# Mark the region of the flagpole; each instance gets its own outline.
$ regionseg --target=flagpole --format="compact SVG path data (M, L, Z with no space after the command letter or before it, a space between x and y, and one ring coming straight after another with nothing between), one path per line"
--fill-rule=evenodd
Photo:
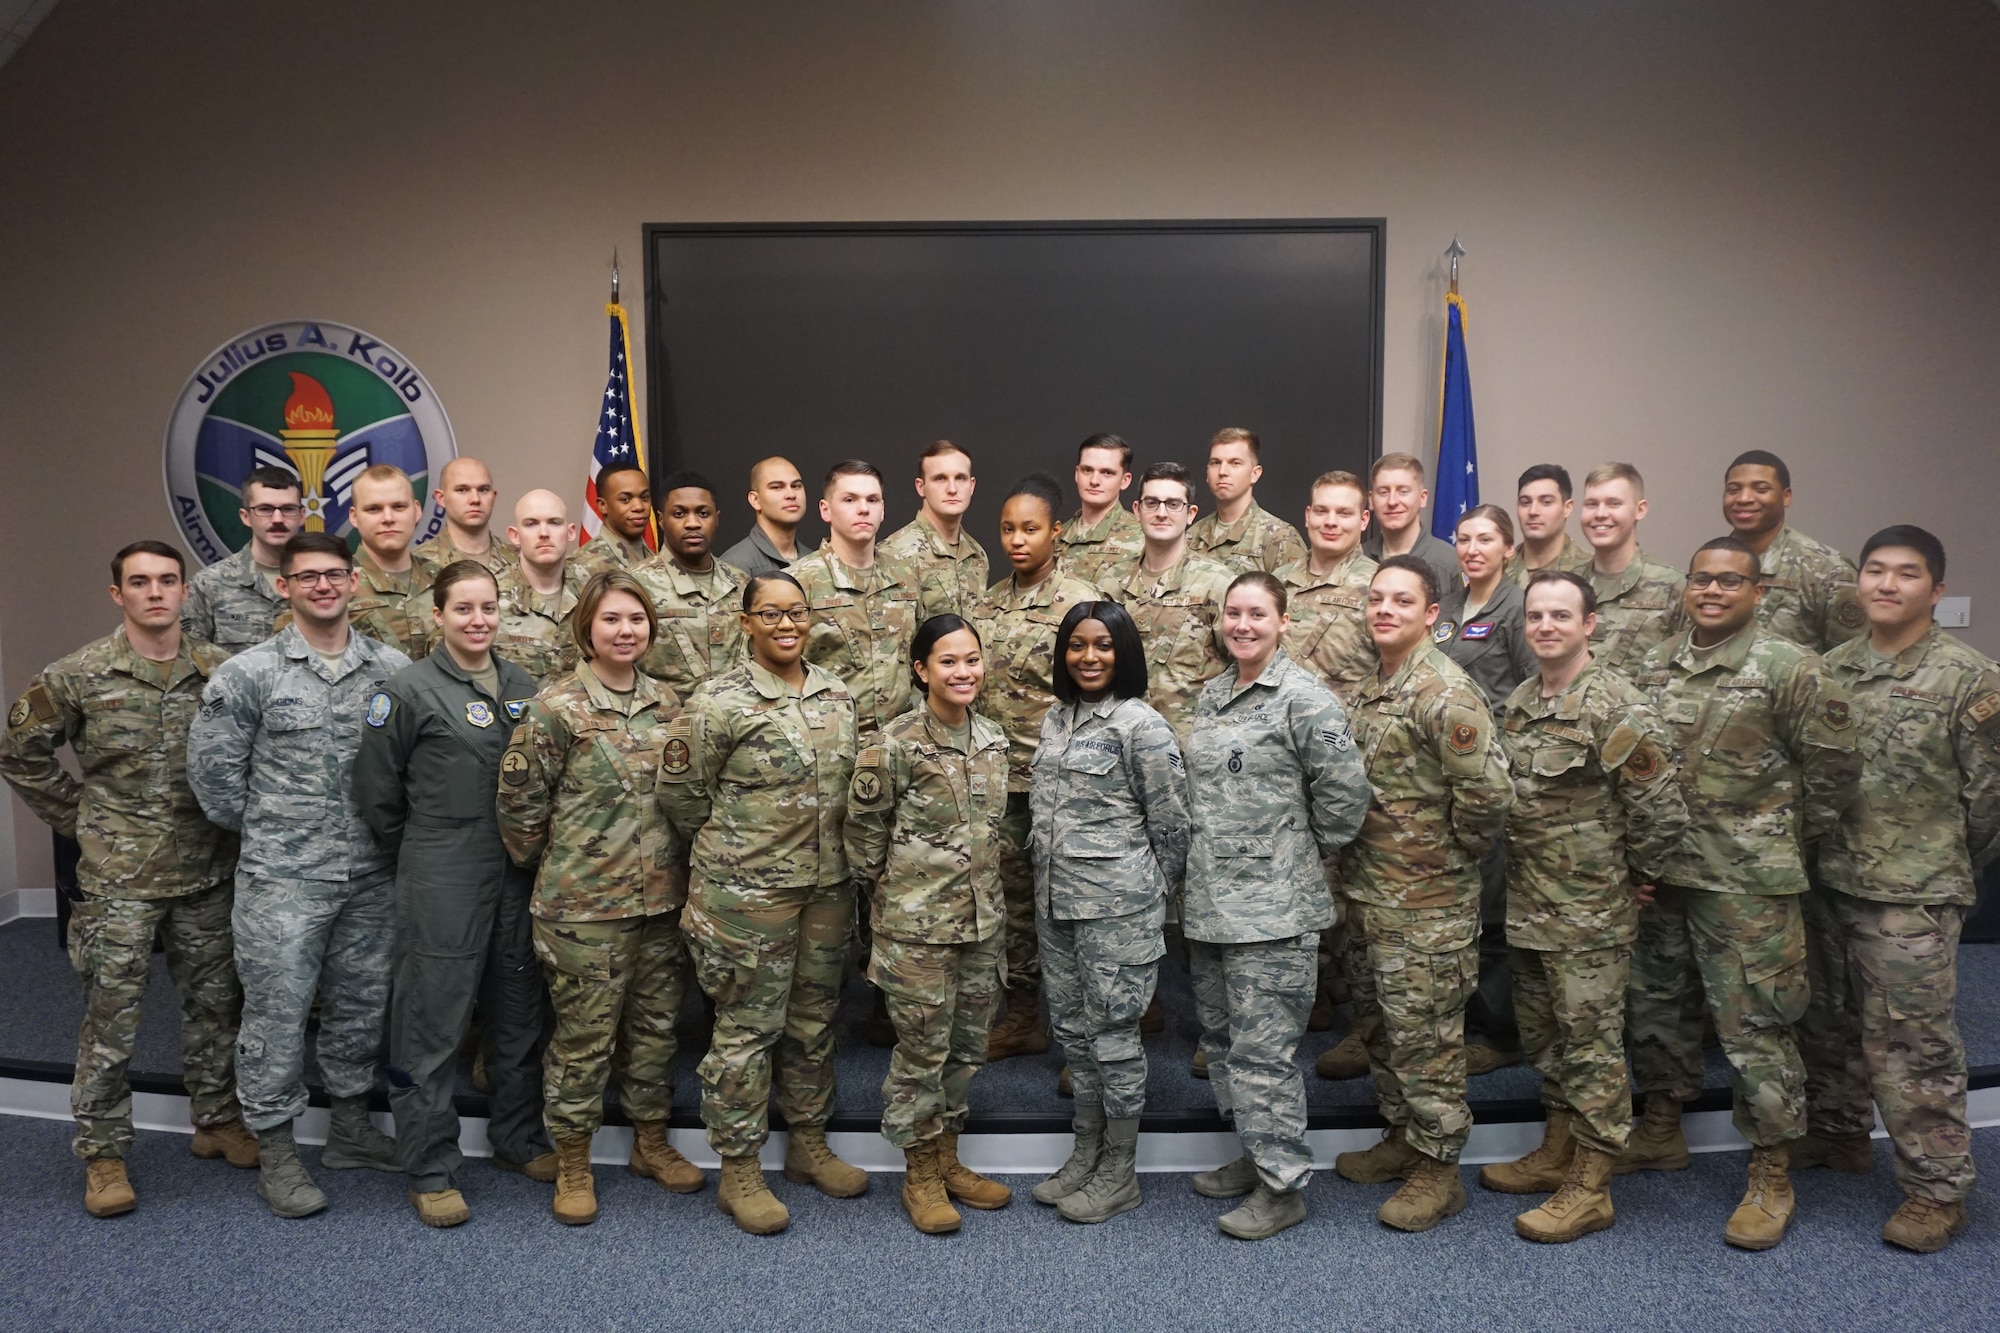
M1451 243L1445 253L1449 261L1449 294L1456 297L1459 293L1459 261L1467 252L1459 241L1458 237L1455 233Z
M611 263L612 271L612 277L610 303L617 306L620 302L620 278L618 253L615 246Z

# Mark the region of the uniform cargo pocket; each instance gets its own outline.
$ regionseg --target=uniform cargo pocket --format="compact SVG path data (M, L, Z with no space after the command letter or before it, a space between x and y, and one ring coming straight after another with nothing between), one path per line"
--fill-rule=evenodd
M1899 1022L1930 1021L1950 1018L1955 1006L1955 979L1946 974L1934 980L1885 987L1883 992L1886 1011L1890 1018Z
M1792 1025L1805 1015L1810 996L1810 982L1806 961L1803 956L1762 961L1744 968L1745 985L1755 1002L1744 1018L1745 1028L1766 1028Z
M1269 858L1275 855L1275 838L1268 836L1256 837L1217 837L1211 840L1212 854L1219 858Z

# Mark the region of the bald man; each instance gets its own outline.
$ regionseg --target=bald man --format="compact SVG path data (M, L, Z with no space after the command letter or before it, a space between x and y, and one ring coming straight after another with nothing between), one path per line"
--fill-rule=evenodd
M500 627L492 645L495 652L527 671L540 687L574 669L579 656L568 622L587 572L569 559L577 534L563 500L551 490L537 489L522 496L515 506L505 539L519 554L498 576Z
M499 577L513 565L513 553L491 538L490 525L498 496L486 464L475 458L460 457L444 465L432 497L445 510L446 528L427 545L427 554L439 569L460 560L475 560Z
M798 468L785 458L774 456L758 461L751 470L748 501L757 518L749 535L721 555L721 560L753 577L786 569L799 560L796 532L806 513L806 487Z

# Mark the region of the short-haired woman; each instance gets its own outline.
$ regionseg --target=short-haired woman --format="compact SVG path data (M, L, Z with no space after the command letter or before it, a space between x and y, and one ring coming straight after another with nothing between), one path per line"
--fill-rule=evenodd
M1167 901L1181 889L1191 829L1183 762L1172 727L1145 699L1148 682L1144 646L1131 616L1114 601L1086 601L1070 607L1056 633L1056 703L1044 716L1033 768L1031 853L1043 974L1052 1026L1073 1074L1073 1152L1058 1173L1034 1188L1034 1197L1076 1222L1100 1223L1141 1203L1134 1156L1148 1070L1139 1025L1156 989Z

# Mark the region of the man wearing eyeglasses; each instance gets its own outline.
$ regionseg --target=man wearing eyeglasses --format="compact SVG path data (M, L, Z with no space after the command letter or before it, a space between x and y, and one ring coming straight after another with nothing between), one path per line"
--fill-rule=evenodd
M244 1121L257 1136L261 1154L259 1194L279 1217L304 1217L327 1206L296 1152L292 1123L307 1107L304 1060L307 1021L316 993L321 1001L316 1054L333 1108L323 1167L397 1171L395 1144L368 1119L368 1100L376 1085L390 973L393 854L376 840L351 794L351 773L364 724L381 726L388 716L381 685L411 661L403 652L349 628L349 604L356 587L354 560L342 538L308 531L289 539L281 555L279 590L289 602L293 620L273 638L221 664L204 689L187 745L187 782L212 823L241 833L232 923L243 1002L235 1075Z
M1192 550L1186 535L1196 516L1191 477L1186 467L1170 461L1149 465L1142 474L1140 498L1133 504L1145 536L1140 555L1107 571L1102 588L1128 609L1145 642L1148 671L1147 702L1164 716L1186 748L1201 687L1222 670L1226 660L1218 633L1223 598L1234 575L1226 565Z
M275 620L287 605L277 591L279 554L286 541L300 528L304 513L298 476L282 468L266 465L254 469L244 480L239 518L250 533L250 542L234 554L194 574L180 616L183 633L208 641L232 655L273 635Z
M1759 623L1761 560L1748 542L1730 535L1709 541L1692 558L1684 602L1689 629L1652 649L1633 676L1665 723L1690 820L1688 833L1661 863L1656 893L1641 912L1628 997L1627 1041L1644 1112L1614 1170L1684 1170L1689 1154L1680 1126L1681 1104L1701 1091L1704 1005L1735 1074L1734 1124L1752 1146L1746 1195L1725 1226L1725 1241L1742 1249L1765 1250L1780 1243L1796 1206L1788 1174L1790 1146L1806 1131L1805 1071L1792 1028L1806 1012L1810 991L1802 900L1807 891L1807 871L1855 795L1861 766L1850 697L1818 656Z

